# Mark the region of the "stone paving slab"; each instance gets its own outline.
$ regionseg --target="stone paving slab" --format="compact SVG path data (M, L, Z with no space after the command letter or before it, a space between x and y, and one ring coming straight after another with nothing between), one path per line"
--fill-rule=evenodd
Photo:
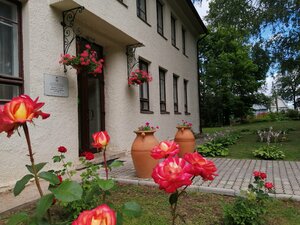
M213 161L218 169L218 176L212 181L207 181L205 182L199 178L194 180L194 184L190 188L198 191L230 195L238 195L241 190L246 190L248 186L253 180L253 171L256 170L267 173L267 177L266 181L275 183L275 197L289 199L300 200L300 163L292 161L282 161L260 160L247 160L216 158L209 159ZM110 176L121 182L142 185L149 185L156 186L152 179L144 179L136 177L134 168L130 155L119 159L124 161L124 166L119 168L114 169L110 172Z

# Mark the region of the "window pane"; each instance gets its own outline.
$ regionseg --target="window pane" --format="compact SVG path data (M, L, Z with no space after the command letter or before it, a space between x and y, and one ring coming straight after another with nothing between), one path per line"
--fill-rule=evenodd
M0 99L12 99L12 98L20 95L19 87L15 85L1 84L0 85Z
M157 2L157 29L158 33L163 34L163 8L162 4L158 1Z
M18 61L18 29L17 24L14 24L0 20L0 74L8 75L16 77L20 76L19 75L18 66L19 68Z
M0 0L0 16L10 20L12 20L16 22L17 20L17 6L6 1Z
M176 22L174 18L172 16L171 18L171 34L172 44L175 45L176 45L176 25L175 21Z
M137 0L137 15L142 19L146 21L146 0Z

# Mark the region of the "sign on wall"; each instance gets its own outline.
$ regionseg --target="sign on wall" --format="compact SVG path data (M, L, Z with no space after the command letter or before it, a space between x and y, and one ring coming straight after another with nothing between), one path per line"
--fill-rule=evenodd
M44 94L48 96L67 97L69 96L69 92L68 81L67 77L54 75L46 74L44 74Z

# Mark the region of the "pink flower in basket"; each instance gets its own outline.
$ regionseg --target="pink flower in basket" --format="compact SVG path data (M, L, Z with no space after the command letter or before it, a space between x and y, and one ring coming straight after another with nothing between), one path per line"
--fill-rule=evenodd
M149 82L152 81L152 77L151 74L146 71L138 69L137 69L132 72L131 73L128 79L128 84L131 85L140 85L145 82Z

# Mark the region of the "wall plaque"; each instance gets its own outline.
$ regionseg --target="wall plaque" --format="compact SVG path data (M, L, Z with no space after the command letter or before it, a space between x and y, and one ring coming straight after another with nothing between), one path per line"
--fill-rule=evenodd
M68 81L67 77L54 75L46 74L44 74L44 94L48 96L67 97L69 96L69 92Z

